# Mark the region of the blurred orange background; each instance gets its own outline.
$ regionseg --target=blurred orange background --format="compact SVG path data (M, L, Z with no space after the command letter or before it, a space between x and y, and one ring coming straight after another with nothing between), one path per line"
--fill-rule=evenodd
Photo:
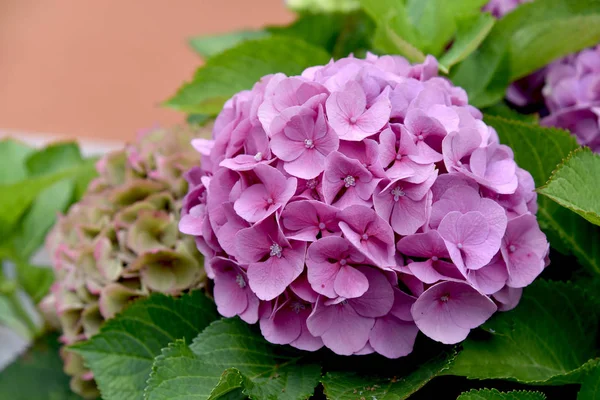
M99 141L123 141L133 138L138 130L155 124L168 125L184 121L184 114L161 107L160 103L174 93L181 83L190 79L201 60L188 46L187 39L195 35L223 33L246 28L258 28L266 24L284 24L294 19L292 13L286 10L282 0L0 0L0 131L20 132L16 136L28 134L50 134L64 138L75 138Z

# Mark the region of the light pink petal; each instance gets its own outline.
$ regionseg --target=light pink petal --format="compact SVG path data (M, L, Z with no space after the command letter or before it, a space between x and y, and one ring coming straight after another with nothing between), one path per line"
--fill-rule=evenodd
M401 235L410 235L415 233L418 229L424 225L427 220L427 211L431 203L431 199L427 197L415 202L407 197L401 197L397 203L396 201L391 216L391 226L395 232Z
M274 155L275 155L282 160L287 161L292 161L296 159L306 151L305 144L301 141L292 141L282 132L273 136L271 140L271 149Z
M347 265L340 268L335 278L334 285L334 289L336 294L347 299L359 297L363 295L367 290L369 286L369 282L363 273L348 265Z
M467 276L468 281L478 290L484 294L489 295L495 293L504 287L508 278L508 274L506 265L499 254L494 257L490 263L480 269L468 271Z
M312 149L306 149L299 157L294 160L284 164L284 170L293 176L304 179L312 179L317 177L325 169L325 156L314 148Z
M270 215L278 209L279 207L274 201L268 192L264 184L259 184L252 185L252 186L243 191L239 199L235 200L234 207L236 213L250 223L259 222ZM267 199L272 199L270 204Z
M518 304L522 295L523 289L521 288L513 288L506 286L492 296L497 303L499 311L509 311L515 308Z
M356 126L362 131L368 134L372 134L378 132L389 122L391 110L391 104L389 98L389 87L387 87L376 100L372 106L357 119Z
M484 323L497 309L493 301L475 290L469 284L454 282L443 282L430 287L420 296L412 307L412 314L416 324L423 333L434 340L447 344L455 344L465 339L470 331Z

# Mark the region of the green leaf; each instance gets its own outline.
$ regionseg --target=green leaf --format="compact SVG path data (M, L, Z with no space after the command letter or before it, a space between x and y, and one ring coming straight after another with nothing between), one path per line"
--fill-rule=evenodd
M259 39L270 35L264 31L253 31L246 30L242 31L239 31L217 35L193 37L189 42L192 48L204 58L207 59L216 55L247 40Z
M245 399L247 395L244 395L242 390L245 383L245 379L241 372L235 368L228 368L222 375L216 387L210 392L209 400L224 399Z
M290 8L296 11L320 12L349 12L358 9L360 5L359 0L287 0L286 5Z
M0 398L14 400L74 400L81 398L70 391L69 384L69 377L63 373L63 363L59 355L60 344L57 335L51 334L39 339L29 351L14 363L0 373Z
M481 13L474 16L464 17L457 20L457 27L456 38L451 47L438 61L448 70L454 65L462 61L474 51L475 51L491 30L495 23L495 19L489 14L485 13Z
M31 154L26 161L27 170L30 176L46 175L80 164L83 160L78 145L73 142L67 142L65 143L57 143L51 144L44 148Z
M75 188L75 183L71 180L66 179L55 183L51 186L40 192L30 209L25 215L21 221L20 228L13 239L14 245L14 250L21 260L28 260L32 255L43 243L48 232L55 222L58 213L64 213L68 208L72 201Z
M328 372L322 380L326 397L332 400L354 400L363 397L367 399L376 398L382 400L399 400L406 399L421 388L432 379L439 375L448 368L455 354L444 352L417 366L414 371L403 377L392 376L393 371L388 378L367 376L353 372Z
M10 328L12 330L20 336L25 339L30 339L32 334L28 325L24 322L19 314L15 309L9 297L2 294L0 294L0 325Z
M443 374L464 376L473 379L509 379L532 384L555 384L578 383L586 372L598 364L600 359L592 359L597 355L596 338L598 331L599 316L597 308L580 288L573 284L561 282L537 281L525 290L520 303L515 310L497 314L482 326L489 334L488 339L469 338L462 344L463 349L458 355L449 369Z
M500 137L501 142L511 147L515 155L515 159L519 166L531 173L538 187L544 185L555 169L569 153L579 147L574 137L566 131L554 128L545 128L517 121L513 121L498 117L486 116L485 121L496 129ZM578 215L547 198L540 196L538 200L539 209L537 216L541 227L546 234L552 246L564 253L572 252L578 259L580 263L595 273L600 273L600 240L600 229L590 224Z
M155 357L161 353L161 349L178 339L184 339L189 341L210 323L218 317L214 304L199 291L196 291L178 298L169 297L161 294L154 294L148 298L134 303L118 316L106 322L99 333L88 341L69 348L84 357L86 364L93 372L102 396L106 400L125 399L130 400L143 398L143 392Z
M74 179L82 175L89 174L89 170L94 168L94 164L90 160L76 166L64 169L45 175L37 176L17 182L3 185L0 185L0 193L4 193L0 198L0 242L7 238L8 234L14 229L15 225L35 200L40 192L47 188L64 179Z
M271 37L259 40L246 41L208 60L205 65L198 69L192 81L180 88L175 96L168 100L167 105L182 111L215 115L220 111L225 101L241 90L249 89L262 77L269 74L280 72L290 75L298 74L310 66L328 63L330 56L323 49L308 44L301 40L289 37Z
M522 114L513 109L508 106L506 102L502 101L482 110L486 118L491 116L498 117L502 117L506 119L513 120L517 120L522 122L534 124L538 124L539 118L539 114Z
M25 161L27 158L35 149L12 139L4 139L0 141L0 184L4 185L16 182L23 179L27 176L27 170L25 165Z
M600 2L595 2L595 9L593 15L562 16L553 20L535 23L528 23L516 32L512 37L510 43L511 67L511 81L521 78L546 65L553 60L587 47L593 46L600 42ZM576 3L573 0L568 1Z
M554 172L545 186L538 189L538 192L550 198L565 207L577 213L587 220L596 225L600 225L600 188L598 185L598 177L600 177L600 156L594 153L586 147L574 151Z
M461 394L456 400L543 400L547 398L542 392L522 391L501 392L495 389L483 389L479 390L473 390Z
M579 400L600 400L600 366L592 370L585 378L582 383L580 391L577 398Z
M178 343L176 351L169 351L168 357L157 358L146 391L146 400L176 399L206 399L228 387L221 378L223 371L234 368L243 376L244 393L252 399L280 399L284 400L307 399L312 395L320 377L320 366L313 364L298 363L299 356L269 343L249 325L237 319L228 319L214 322L198 336L188 350L182 349Z
M48 267L42 267L26 264L17 264L17 275L20 286L22 287L36 304L40 302L46 295L49 291L51 286L54 281L54 273L52 268Z
M425 54L420 50L421 46L421 42L410 21L407 10L403 2L392 0L359 0L364 11L376 22L377 26L373 42L376 47L384 52L402 55L412 62L422 62L425 58Z
M528 74L557 58L596 44L600 39L600 25L596 18L600 16L600 0L540 0L522 5L497 22L477 51L473 53L453 71L452 78L453 83L465 89L469 95L470 103L479 107L488 106L497 102L504 97L505 90L511 81Z

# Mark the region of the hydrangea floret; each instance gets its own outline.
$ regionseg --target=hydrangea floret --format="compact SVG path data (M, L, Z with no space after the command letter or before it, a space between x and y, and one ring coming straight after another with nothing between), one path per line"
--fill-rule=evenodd
M214 296L220 313L226 317L238 316L249 324L258 323L267 341L312 351L324 346L341 355L378 353L393 359L411 353L418 331L437 341L450 344L459 342L499 310L509 310L517 305L522 292L545 268L549 245L536 220L536 197L532 175L517 166L510 148L499 143L495 130L483 122L481 112L469 105L465 91L437 75L438 63L432 56L414 66L401 57L367 55L366 60L351 57L306 69L300 76L268 75L250 89L237 94L227 102L215 122L212 139L195 139L192 144L201 154L202 164L188 172L196 178L184 202L180 231L194 236L199 250L203 253L208 276L214 280Z
M48 314L55 314L62 331L61 341L67 346L94 336L104 321L116 315L131 301L155 292L177 295L189 289L201 287L205 281L205 274L193 239L178 232L178 221L188 185L186 179L196 184L194 173L184 174L198 161L198 155L188 143L200 133L186 128L168 130L154 129L141 133L137 142L101 158L97 164L98 178L92 181L86 195L59 220L46 240L56 275L56 280L49 295L41 304ZM72 376L71 386L74 391L88 398L98 397L92 373L84 367L82 357L72 352L62 350L66 372Z

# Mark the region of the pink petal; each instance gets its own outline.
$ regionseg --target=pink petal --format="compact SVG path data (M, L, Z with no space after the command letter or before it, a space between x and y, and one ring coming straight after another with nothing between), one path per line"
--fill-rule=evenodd
M372 267L358 267L357 269L368 279L369 285L368 289L361 297L347 300L357 313L365 317L380 317L388 313L391 309L394 303L394 292L390 283L382 272Z
M335 278L334 285L334 289L336 294L347 299L359 297L363 295L367 290L369 286L369 282L363 273L352 267L347 265L340 268Z
M416 336L419 330L413 322L408 322L402 321L392 316L388 315L377 319L369 336L369 342L376 352L390 358L397 358L408 355L412 352Z
M429 288L420 296L412 307L412 314L416 324L423 333L434 340L447 344L454 344L464 340L472 329L481 325L498 309L492 300L478 292L467 284L455 282L441 282Z

